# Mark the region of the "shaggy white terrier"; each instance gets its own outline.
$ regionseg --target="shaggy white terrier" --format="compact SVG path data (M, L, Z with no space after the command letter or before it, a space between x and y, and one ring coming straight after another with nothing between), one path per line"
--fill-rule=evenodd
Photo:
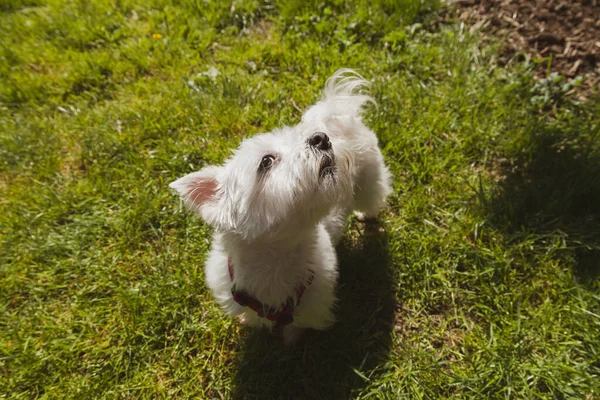
M337 260L334 247L343 233L348 215L353 209L360 218L375 217L391 191L390 173L384 163L376 135L362 122L361 113L364 105L373 99L357 92L368 82L352 70L344 69L335 73L327 82L322 100L307 110L298 125L279 129L244 140L223 166L209 166L181 178L170 184L179 194L188 208L198 214L215 229L211 250L205 265L206 282L224 311L250 325L282 329L285 343L293 343L305 328L326 329L334 323L335 292L338 275Z

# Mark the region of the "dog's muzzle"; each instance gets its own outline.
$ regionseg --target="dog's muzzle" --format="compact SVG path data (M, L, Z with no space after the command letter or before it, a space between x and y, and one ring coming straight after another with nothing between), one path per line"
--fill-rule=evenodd
M336 169L335 164L335 158L334 160L333 154L324 154L321 159L320 167L319 170L319 174L320 178L323 178L329 175L334 175Z
M327 134L323 132L316 132L307 139L307 143L312 150L320 157L319 176L321 179L327 176L333 176L335 172L335 159L332 148L332 145Z

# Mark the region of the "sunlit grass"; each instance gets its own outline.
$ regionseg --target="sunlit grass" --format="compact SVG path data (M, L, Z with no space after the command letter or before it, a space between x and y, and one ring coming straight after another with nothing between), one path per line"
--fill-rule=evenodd
M497 67L494 49L483 48L459 26L439 24L437 1L306 2L300 1L173 2L151 1L10 1L0 7L0 256L0 395L9 398L322 398L597 398L600 394L600 101L571 104L556 80L534 85L526 66ZM316 100L326 78L339 67L353 67L370 79L378 107L368 111L367 122L376 132L394 176L395 192L377 227L349 221L348 232L339 248L341 275L339 321L331 331L310 333L295 349L283 349L277 338L248 331L220 313L203 281L202 264L210 242L210 229L184 210L167 185L172 180L205 165L222 162L244 137L299 121L300 111Z

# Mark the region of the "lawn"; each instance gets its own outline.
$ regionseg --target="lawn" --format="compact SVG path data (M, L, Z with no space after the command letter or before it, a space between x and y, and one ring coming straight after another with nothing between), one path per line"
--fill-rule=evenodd
M550 59L498 65L497 48L482 45L476 33L450 19L446 6L435 0L373 0L349 4L340 0L135 1L131 0L2 0L0 10L0 398L238 398L242 399L445 398L600 398L600 97L579 104L566 94L575 83L554 75L535 81L531 71ZM210 242L210 228L183 208L167 183L206 165L223 162L243 138L300 120L301 111L316 100L327 77L340 67L355 68L372 82L371 92L379 105L367 111L367 124L375 131L394 177L394 192L376 225L349 220L347 233L338 248L340 264L338 323L329 331L308 333L299 345L287 350L276 337L246 329L221 314L204 283L202 267Z

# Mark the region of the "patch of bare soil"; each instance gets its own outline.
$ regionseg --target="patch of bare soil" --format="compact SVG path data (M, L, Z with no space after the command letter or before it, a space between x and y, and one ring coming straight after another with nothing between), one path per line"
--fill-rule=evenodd
M516 56L532 57L544 60L535 71L538 77L545 78L549 70L569 78L586 77L583 85L578 90L580 98L597 91L600 80L600 0L448 0L458 8L458 19L466 23L472 31L480 29L489 40L502 40L501 62L506 63Z

